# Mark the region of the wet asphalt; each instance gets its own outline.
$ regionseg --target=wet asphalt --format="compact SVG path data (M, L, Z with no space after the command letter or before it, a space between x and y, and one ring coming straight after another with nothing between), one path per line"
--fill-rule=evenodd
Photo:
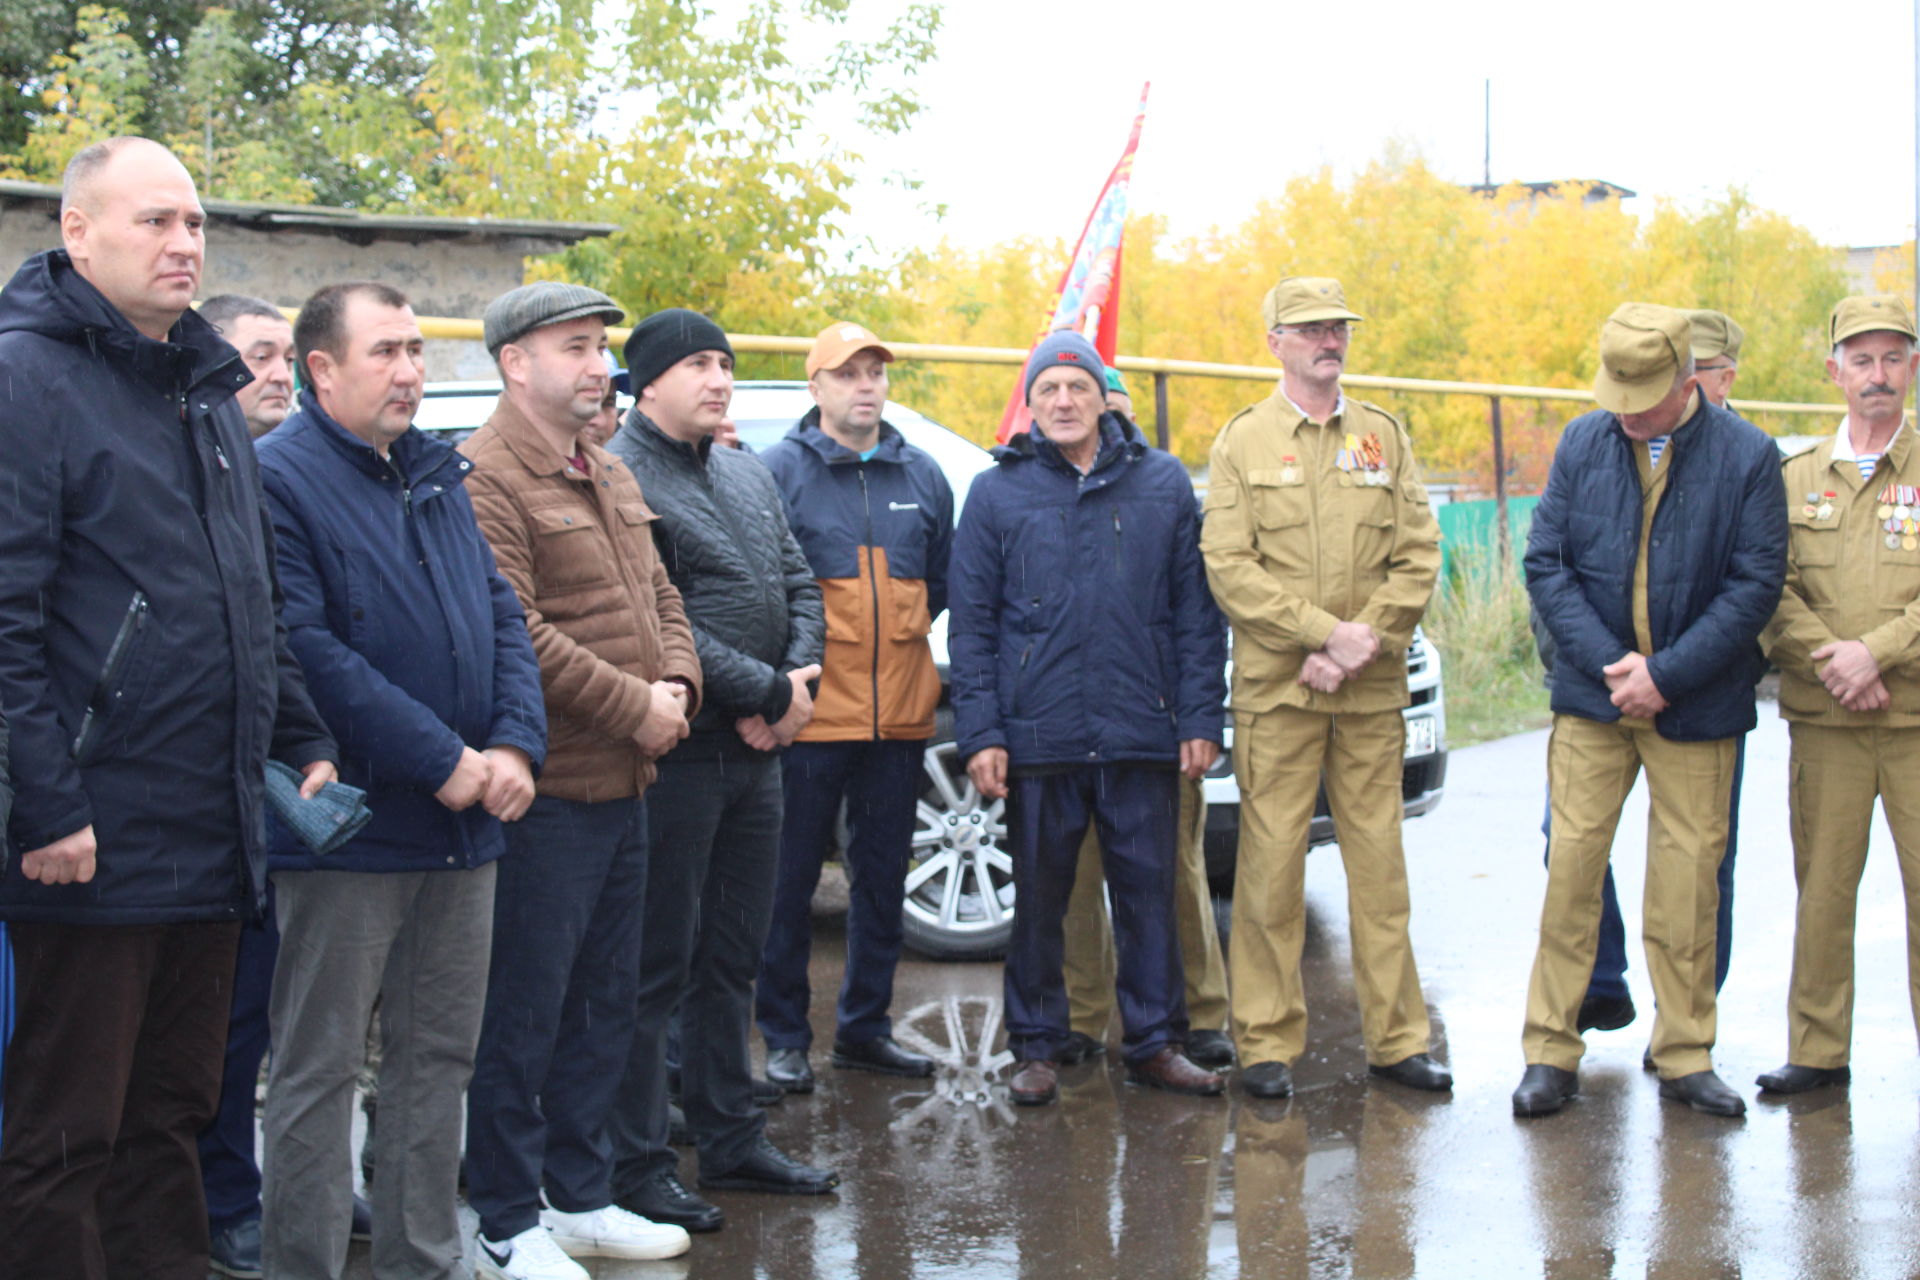
M940 1061L937 1077L923 1082L834 1070L826 1062L843 935L824 920L813 958L818 1089L769 1110L769 1135L788 1152L842 1173L837 1195L793 1198L715 1191L729 1223L670 1263L589 1262L601 1280L681 1276L704 1280L1128 1277L1657 1277L1663 1279L1920 1276L1920 1060L1907 996L1904 913L1891 841L1878 818L1860 903L1853 1084L1780 1101L1758 1098L1752 1077L1783 1062L1794 892L1786 813L1787 733L1768 703L1749 748L1736 886L1734 956L1720 1006L1717 1070L1750 1101L1745 1119L1710 1118L1657 1098L1655 1078L1640 1071L1653 1002L1636 942L1646 826L1644 786L1628 801L1614 860L1628 919L1631 985L1641 1020L1620 1031L1589 1034L1579 1098L1558 1116L1516 1121L1508 1098L1524 1066L1518 1043L1544 880L1539 834L1546 733L1529 733L1453 753L1444 803L1406 828L1415 945L1441 1056L1458 1080L1453 1095L1422 1095L1367 1076L1347 955L1345 886L1335 849L1309 858L1306 978L1312 1021L1292 1100L1188 1099L1128 1086L1117 1058L1064 1071L1058 1106L1016 1110L1006 1101L999 965L903 962L896 990L896 1036ZM364 1245L355 1245L349 1276L369 1276ZM694 1185L698 1164L688 1152L681 1173Z

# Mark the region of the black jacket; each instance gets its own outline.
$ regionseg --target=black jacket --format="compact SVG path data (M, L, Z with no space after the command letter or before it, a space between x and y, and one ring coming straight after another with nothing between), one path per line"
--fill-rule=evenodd
M235 351L193 311L183 314L164 344L143 336L73 269L64 251L29 258L0 295L0 471L7 500L0 514L0 706L12 734L14 850L34 849L92 824L99 846L91 883L48 887L22 878L15 858L0 879L0 918L88 923L161 923L242 918L254 912L264 890L264 763L269 755L295 767L335 756L334 744L312 707L278 618L272 543L248 430L232 396L250 377Z
M606 446L636 475L648 507L659 517L653 524L655 543L692 628L703 677L703 698L689 738L667 757L685 759L697 753L749 751L733 727L738 719L759 714L771 723L786 713L793 695L787 672L821 661L826 631L820 589L789 526L774 478L759 458L736 449L714 448L710 436L694 446L669 438L635 407Z
M1787 536L1786 506L1776 443L1749 423L1702 398L1695 415L1675 431L1667 447L1668 483L1652 523L1648 573L1650 676L1670 705L1654 721L1661 736L1678 741L1706 741L1742 734L1756 724L1753 689L1765 665L1756 639L1778 603L1785 575ZM1595 410L1570 422L1558 445L1545 491L1534 515L1525 557L1528 590L1540 623L1552 637L1552 709L1605 723L1620 719L1601 670L1635 649L1632 590L1642 524L1642 494L1633 448L1613 413Z

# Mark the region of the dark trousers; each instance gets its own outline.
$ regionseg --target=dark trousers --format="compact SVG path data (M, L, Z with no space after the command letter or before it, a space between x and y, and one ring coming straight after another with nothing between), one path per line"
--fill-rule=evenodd
M1097 831L1110 902L1117 963L1116 999L1123 1026L1123 1052L1130 1063L1144 1060L1169 1043L1186 1041L1183 981L1173 914L1179 797L1175 769L1090 764L1011 780L1006 815L1013 860L1017 904L1004 972L1009 1048L1017 1059L1053 1059L1070 1028L1063 974L1063 922L1073 885L1080 846L1091 823Z
M1603 884L1602 907L1595 962L1587 993L1590 998L1624 999L1629 993L1625 978L1627 959L1625 931L1613 874L1609 865ZM1726 847L1717 872L1717 896L1715 993L1723 987L1728 973L1731 948L1735 866L1740 798L1744 771L1745 735L1741 735L1737 743L1730 802L1731 809ZM1550 802L1541 828L1550 845L1551 836Z
M610 1204L612 1155L607 1121L632 1040L649 865L648 804L639 798L585 804L541 795L521 820L507 825L508 853L499 861L489 982L467 1111L467 1196L488 1239L503 1241L537 1224L543 1186L554 1209L587 1212Z
M4 1132L0 1137L0 1275L12 1280L119 1280L204 1280L208 1266L207 1222L195 1138L213 1115L218 1094L239 923L75 926L15 921L10 924L17 974L17 1024L6 1058Z
M755 1007L759 1028L770 1049L810 1047L808 964L811 946L811 902L845 797L848 833L843 857L850 887L846 960L837 1011L837 1040L860 1044L891 1034L890 1005L903 936L901 914L919 790L923 777L926 740L798 743L788 748L782 768L787 820L781 837L772 921L761 967Z
M662 760L650 810L654 855L649 869L637 1019L610 1125L615 1157L614 1188L624 1196L658 1172L675 1170L678 1157L668 1142L666 1037L679 1009L681 1106L696 1142L703 1174L723 1173L742 1162L764 1132L765 1117L752 1101L748 1031L754 977L764 941L782 820L778 759Z
M239 938L220 1097L213 1120L199 1135L198 1148L210 1230L215 1233L261 1215L261 1175L256 1156L255 1102L260 1068L270 1045L269 1001L279 938L269 886L267 912L263 921L243 926Z

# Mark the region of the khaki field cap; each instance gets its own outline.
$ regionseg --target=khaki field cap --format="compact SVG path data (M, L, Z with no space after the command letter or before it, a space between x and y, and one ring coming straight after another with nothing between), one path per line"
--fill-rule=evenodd
M1737 364L1744 334L1740 326L1723 313L1711 310L1692 310L1687 313L1691 328L1691 350L1694 361L1698 362L1721 358Z
M1340 282L1334 278L1285 277L1266 294L1262 312L1267 330L1286 325L1333 321L1361 322L1363 318L1348 309Z
M1892 331L1911 338L1917 338L1914 321L1904 300L1895 294L1849 296L1843 299L1834 307L1829 320L1829 346L1833 347L1858 334L1875 331Z
M860 325L836 321L818 335L808 354L805 365L806 376L809 380L819 371L836 369L857 352L864 350L875 350L884 362L891 363L895 358L892 352L871 332Z
M1594 397L1601 407L1617 414L1638 414L1653 408L1669 395L1678 372L1691 355L1691 326L1686 312L1653 304L1631 302L1620 305L1604 324L1600 339L1600 368L1594 381Z

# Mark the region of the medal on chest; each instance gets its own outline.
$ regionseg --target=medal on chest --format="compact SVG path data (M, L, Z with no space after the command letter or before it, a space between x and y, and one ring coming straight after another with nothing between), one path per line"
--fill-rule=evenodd
M1920 547L1920 486L1902 485L1888 483L1876 498L1876 514L1886 535L1884 541L1889 549L1915 550Z
M1382 487L1390 484L1390 474L1384 464L1384 448L1378 434L1369 432L1364 438L1348 432L1344 437L1344 447L1336 454L1336 468L1351 476L1351 482L1370 487Z

